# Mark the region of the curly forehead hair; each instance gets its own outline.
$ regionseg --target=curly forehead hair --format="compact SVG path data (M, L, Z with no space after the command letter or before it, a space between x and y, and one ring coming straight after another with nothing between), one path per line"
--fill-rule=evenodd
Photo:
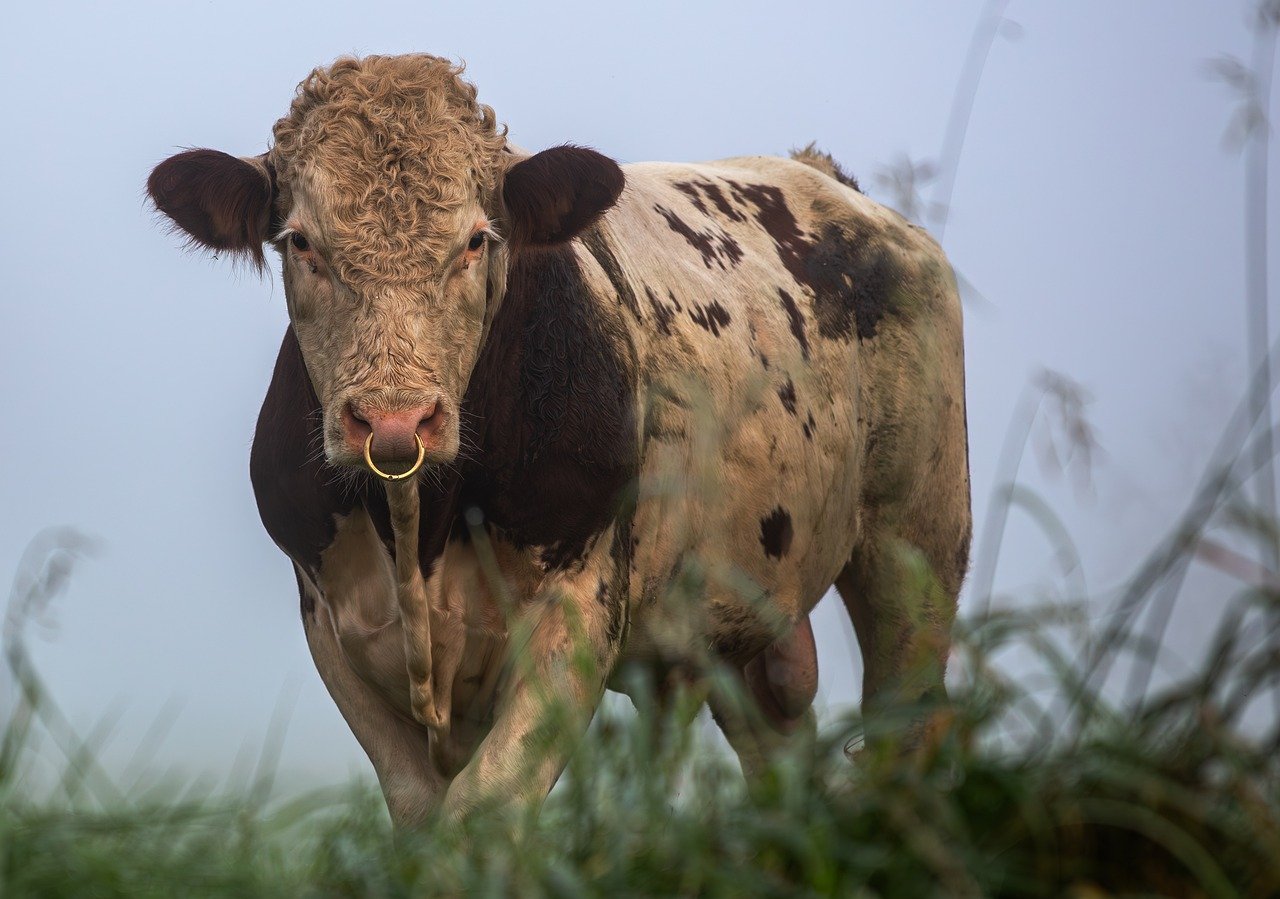
M459 77L464 67L427 54L338 59L331 67L315 69L299 86L288 115L276 122L271 158L284 182L300 171L323 176L326 206L333 219L324 226L333 243L339 274L349 283L371 280L382 282L412 280L424 262L440 263L453 239L454 214L468 201L477 200L486 208L494 189L498 157L506 143L506 127L499 129L492 108L476 102L476 88Z

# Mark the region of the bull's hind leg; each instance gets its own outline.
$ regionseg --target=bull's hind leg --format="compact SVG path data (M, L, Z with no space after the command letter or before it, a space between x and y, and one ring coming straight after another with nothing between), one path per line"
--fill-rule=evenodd
M863 711L873 722L878 711L939 703L946 699L944 680L960 577L945 568L946 559L931 559L914 544L883 530L871 534L857 547L835 583L853 623L863 659ZM913 719L905 736L907 747L918 744L928 728L927 714Z
M816 733L816 717L812 705L816 692L818 674L816 648L810 623L806 616L793 630L735 671L738 690L711 690L708 702L714 718L739 758L745 775L752 779L765 770L771 757L788 749L811 745Z

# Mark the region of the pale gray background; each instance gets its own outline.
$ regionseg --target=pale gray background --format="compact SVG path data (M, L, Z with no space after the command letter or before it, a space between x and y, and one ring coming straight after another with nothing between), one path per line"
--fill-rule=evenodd
M46 525L71 524L103 541L57 607L58 630L32 650L53 691L79 727L120 714L105 760L121 767L167 701L181 708L155 764L224 773L241 750L257 751L277 703L296 701L282 760L289 777L325 783L368 768L313 669L303 640L290 566L259 526L246 472L252 428L286 320L281 286L180 248L144 202L142 185L152 165L182 147L207 146L242 155L260 152L303 75L343 53L427 51L467 60L469 75L519 143L533 150L573 140L627 161L781 152L815 139L860 177L873 197L892 199L874 176L897 159L935 157L980 2L945 0L854 2L416 3L19 4L6 12L0 222L0 511L0 573L12 572L29 538ZM1061 4L1012 1L1007 15L1021 27L996 41L976 104L944 246L988 302L968 308L968 391L975 511L982 520L1007 419L1030 374L1047 365L1085 384L1105 455L1088 492L1028 461L1023 471L1073 528L1092 585L1115 585L1169 525L1243 385L1242 160L1222 142L1235 99L1205 74L1205 60L1226 52L1247 58L1246 3L1235 0L1081 0ZM839 604L826 599L816 614L826 708L846 707L858 694L850 631ZM1031 599L1055 593L1047 544L1016 514L998 585ZM0 718L13 697L0 678Z

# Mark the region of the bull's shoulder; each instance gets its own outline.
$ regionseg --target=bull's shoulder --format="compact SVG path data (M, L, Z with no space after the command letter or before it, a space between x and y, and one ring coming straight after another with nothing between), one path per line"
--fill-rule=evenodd
M590 258L579 242L515 256L509 271L506 294L476 364L464 405L464 420L478 450L473 465L466 468L466 503L477 505L516 547L542 546L544 561L556 567L581 557L588 545L614 518L638 468L637 369L635 350L612 296L607 303L583 264Z
M262 523L276 544L300 567L314 577L319 569L322 552L332 543L336 532L336 516L348 513L360 501L359 490L341 485L337 472L324 466L321 405L310 382L296 337L290 327L284 336L268 390L259 414L250 457L250 476Z

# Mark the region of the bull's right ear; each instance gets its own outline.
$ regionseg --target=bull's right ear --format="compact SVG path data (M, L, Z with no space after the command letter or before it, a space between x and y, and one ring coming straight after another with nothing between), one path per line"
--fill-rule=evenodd
M264 265L263 244L269 239L275 190L274 174L265 157L238 158L219 151L198 148L178 154L157 165L148 179L147 190L156 207L196 244L214 250L246 255L259 269Z

